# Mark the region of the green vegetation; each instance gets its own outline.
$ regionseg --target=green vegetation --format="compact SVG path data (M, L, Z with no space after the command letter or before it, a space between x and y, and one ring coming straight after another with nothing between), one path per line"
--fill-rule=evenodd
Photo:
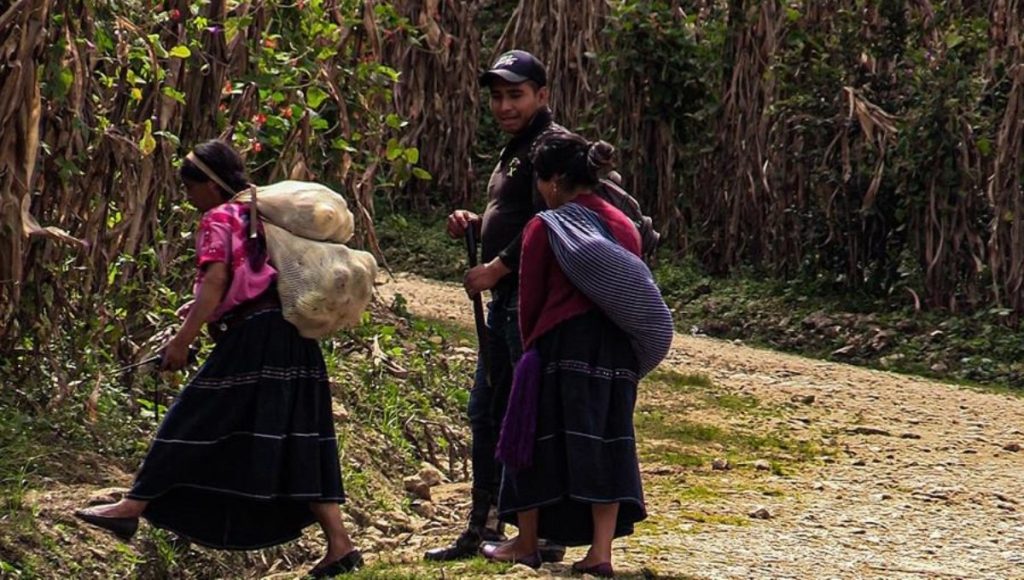
M696 332L719 338L742 340L751 344L821 358L969 384L1010 387L1018 391L1024 386L1024 347L1017 330L1006 324L1007 310L996 308L960 315L931 311L916 311L909 293L882 298L850 292L816 280L795 279L788 282L757 277L752 271L725 278L706 275L694 263L663 261L655 272L667 301L674 310L680 332Z
M409 217L397 214L390 214L377 221L376 230L388 264L395 272L408 272L439 280L452 281L461 281L467 267L467 251L463 240L455 240L446 235L444 215L435 218Z

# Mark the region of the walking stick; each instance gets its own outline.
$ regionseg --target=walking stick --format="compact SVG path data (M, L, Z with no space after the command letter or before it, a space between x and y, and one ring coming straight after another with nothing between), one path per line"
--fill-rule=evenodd
M479 346L479 355L483 363L484 369L489 370L488 361L487 336L487 329L485 320L481 295L477 294L472 298L473 304L475 323ZM466 231L466 245L468 256L468 260L470 268L474 267L478 264L477 257L477 245L474 225L471 223Z
M143 366L152 364L155 368L159 368L163 360L163 352L152 356L135 363L124 366L113 372L116 374L123 374L129 370ZM155 421L159 424L159 383L157 380L154 384L152 399ZM190 346L188 352L187 364L192 364L196 362L198 358L199 351L198 347Z

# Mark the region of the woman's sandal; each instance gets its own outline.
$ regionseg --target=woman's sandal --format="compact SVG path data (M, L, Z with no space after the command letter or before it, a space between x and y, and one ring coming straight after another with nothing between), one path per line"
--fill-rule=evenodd
M514 557L510 559L506 559L502 557L498 557L496 553L503 544L489 544L483 546L481 550L482 555L488 560L496 562L505 562L515 564L522 564L534 569L540 568L542 562L539 551L525 557Z
M75 516L87 523L105 530L112 533L120 539L126 542L130 541L137 531L139 524L139 518L106 517L96 514L87 509L83 509L74 511Z
M581 566L581 562L577 562L572 565L573 572L583 575L588 574L592 576L604 578L614 578L614 571L610 562L606 562L590 566Z
M353 572L363 567L364 561L361 553L357 550L353 550L346 555L330 564L313 568L308 574L308 578L328 578Z

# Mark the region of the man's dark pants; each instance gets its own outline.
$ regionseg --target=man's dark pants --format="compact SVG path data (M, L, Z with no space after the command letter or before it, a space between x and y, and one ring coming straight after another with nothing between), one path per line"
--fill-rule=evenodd
M488 306L487 324L488 328L487 357L478 357L474 386L470 394L468 413L472 432L473 490L487 492L496 502L501 476L501 467L494 457L502 420L507 404L511 388L514 366L522 354L518 315L518 293L514 290L493 293L493 299Z
M488 336L486 357L479 357L468 407L472 436L473 484L471 509L468 528L452 546L433 550L427 553L427 559L444 561L470 556L476 553L481 541L501 538L500 532L487 529L486 525L491 505L496 503L502 473L500 463L494 458L502 421L511 390L514 366L522 354L518 315L518 293L514 290L492 292L493 299L489 305L487 318ZM564 557L565 547L542 541L539 552L543 561L558 562Z

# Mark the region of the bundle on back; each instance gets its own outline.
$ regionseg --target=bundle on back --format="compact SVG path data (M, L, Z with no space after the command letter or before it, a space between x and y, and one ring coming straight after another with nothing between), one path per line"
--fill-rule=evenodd
M298 328L301 335L310 338L322 338L342 328L357 325L371 298L378 265L373 256L366 252L351 249L344 245L353 235L353 217L341 195L326 186L316 183L293 181L285 181L257 188L256 207L264 223L269 255L278 273L278 287L284 317ZM236 199L249 202L251 195L243 192Z

